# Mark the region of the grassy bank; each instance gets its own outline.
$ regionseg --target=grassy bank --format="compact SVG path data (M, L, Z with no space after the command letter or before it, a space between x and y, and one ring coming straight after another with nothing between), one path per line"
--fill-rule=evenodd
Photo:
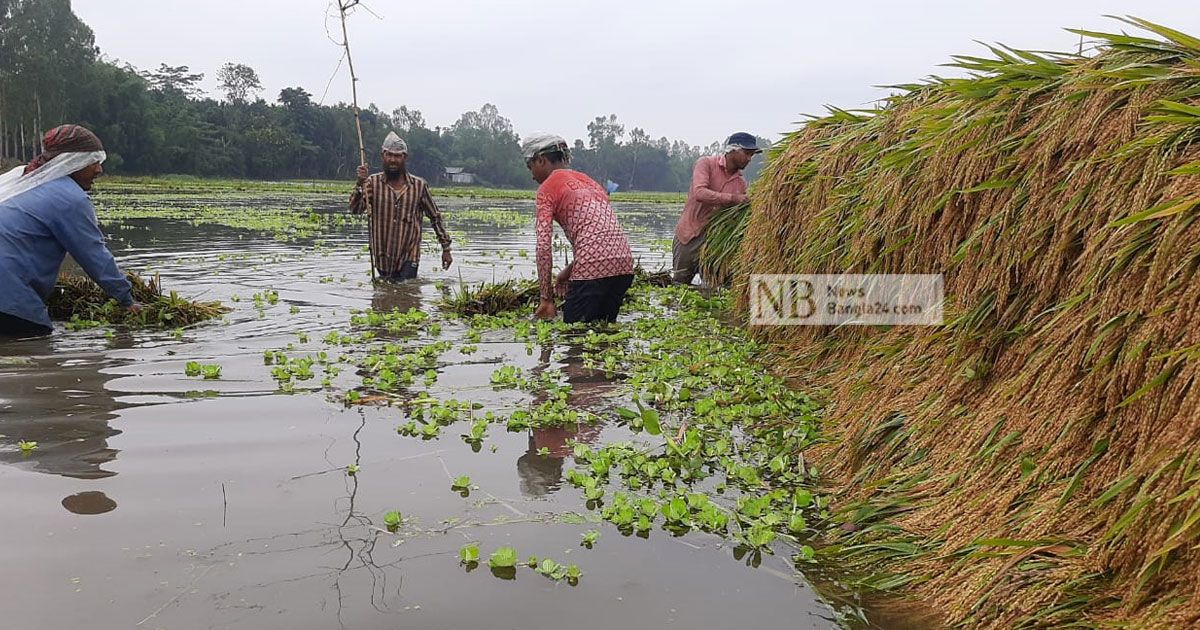
M972 76L910 85L875 111L839 111L811 122L782 142L752 194L753 208L735 271L743 315L748 273L944 273L948 299L946 325L934 328L762 328L753 333L777 353L779 370L828 401L828 441L806 454L826 475L843 528L823 548L859 573L856 585L904 595L952 626L1001 628L1063 626L1192 627L1200 621L1200 602L1193 595L1200 557L1200 373L1200 281L1200 144L1200 39L1131 18L1140 35L1082 33L1099 42L1093 55L1053 54L994 48L991 58L957 57L954 64Z
M220 193L282 193L325 194L347 196L354 183L350 180L309 180L265 181L230 179L212 179L172 175L147 177L137 176L107 176L97 181L97 190L113 193L171 194L190 195ZM499 189L476 187L435 187L431 190L435 196L444 197L483 199L530 200L535 198L536 190ZM682 205L686 200L686 192L615 192L610 198L616 202L658 203Z

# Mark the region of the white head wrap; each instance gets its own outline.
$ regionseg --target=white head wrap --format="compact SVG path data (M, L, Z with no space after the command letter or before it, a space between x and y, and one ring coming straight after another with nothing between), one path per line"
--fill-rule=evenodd
M405 141L393 131L390 131L384 141L382 147L383 151L395 153L408 153L408 147Z
M61 153L27 175L23 174L25 164L0 175L0 203L1 203L50 181L66 176L96 163L105 162L106 154L103 150L93 152L73 152Z
M563 153L565 159L569 159L569 147L565 139L560 136L554 134L540 133L534 133L522 143L522 157L527 161L541 154L559 151Z

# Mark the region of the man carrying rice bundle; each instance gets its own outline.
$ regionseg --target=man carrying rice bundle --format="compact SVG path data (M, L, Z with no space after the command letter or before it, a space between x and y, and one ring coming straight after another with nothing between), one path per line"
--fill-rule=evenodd
M86 128L76 125L63 125L47 131L42 140L44 151L27 164L0 175L0 337L23 337L47 335L53 331L45 302L53 290L66 254L70 253L86 273L110 296L127 309L136 312L142 308L132 297L130 282L119 270L99 228L94 208L87 194L95 178L103 173L102 163L106 156L99 138Z
M677 224L672 247L673 262L672 279L675 284L691 284L700 268L700 252L705 239L705 233L708 223L719 210L748 202L747 183L742 171L749 165L753 155L761 152L754 135L738 131L727 138L722 155L703 156L694 164L692 180L684 210Z
M542 320L556 317L555 293L566 298L563 307L563 322L615 321L625 295L633 281L634 266L630 246L609 203L606 190L589 177L568 167L570 158L568 145L563 138L550 134L535 134L522 145L522 154L534 180L539 183L536 201L536 261L541 300L534 315ZM552 233L555 220L559 223L572 246L573 260L556 277L552 276Z

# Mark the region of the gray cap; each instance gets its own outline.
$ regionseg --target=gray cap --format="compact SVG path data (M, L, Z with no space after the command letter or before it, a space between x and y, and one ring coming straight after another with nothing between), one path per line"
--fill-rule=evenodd
M399 153L408 153L408 147L406 142L393 131L391 131L385 139L382 146L382 150L386 152Z

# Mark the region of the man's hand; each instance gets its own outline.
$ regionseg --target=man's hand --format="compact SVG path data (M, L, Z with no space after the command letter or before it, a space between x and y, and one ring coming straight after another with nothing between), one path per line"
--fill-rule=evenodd
M356 172L357 178L356 184L360 186L363 185L366 181L369 175L369 167L364 164L358 167Z
M144 308L143 303L135 302L126 308L128 312L134 314L141 314Z
M569 279L571 271L569 266L558 273L556 277L554 289L556 296L561 299L565 298L567 295L569 287Z
M544 298L542 298L539 305L535 311L534 316L539 319L546 320L554 319L557 314L557 310L553 300Z
M748 195L740 193L735 195L735 205L737 205L749 203L750 199Z
M442 266L444 270L448 270L452 264L453 260L450 249L447 248L442 250Z

